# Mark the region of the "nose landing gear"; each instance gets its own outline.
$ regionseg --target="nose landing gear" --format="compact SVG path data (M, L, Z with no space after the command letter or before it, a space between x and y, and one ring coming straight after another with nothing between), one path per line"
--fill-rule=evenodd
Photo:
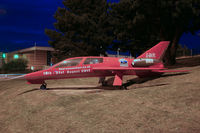
M47 87L46 89L47 85L46 83L43 83L40 87L41 90L47 90Z

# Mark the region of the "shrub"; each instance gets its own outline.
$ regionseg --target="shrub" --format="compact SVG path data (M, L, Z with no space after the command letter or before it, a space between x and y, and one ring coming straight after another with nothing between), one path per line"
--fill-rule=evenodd
M3 71L8 72L18 72L25 71L27 67L27 62L28 64L27 60L21 59L15 59L17 60L13 60L9 62L8 63L3 65L2 68Z

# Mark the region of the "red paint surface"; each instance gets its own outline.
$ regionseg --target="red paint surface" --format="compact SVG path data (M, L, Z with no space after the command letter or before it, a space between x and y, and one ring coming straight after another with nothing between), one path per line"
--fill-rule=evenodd
M40 84L44 83L45 80L56 79L76 78L97 77L115 76L115 79L113 85L116 86L121 86L122 84L122 79L124 75L136 75L140 77L146 77L151 76L160 75L166 71L162 70L165 69L163 64L162 61L154 63L153 65L146 67L133 67L132 63L133 59L126 58L106 57L76 57L74 58L67 59L55 65L48 69L28 74L24 77L27 79L28 83L35 84ZM165 41L161 42L137 58L138 59L142 58L149 59L161 59L169 44L169 42ZM78 65L59 68L56 67L60 65L60 64L68 61L74 59L81 59L79 58L83 58L82 59ZM91 64L84 64L84 62L89 58L94 59L98 58L97 59L101 58L103 59L103 63Z

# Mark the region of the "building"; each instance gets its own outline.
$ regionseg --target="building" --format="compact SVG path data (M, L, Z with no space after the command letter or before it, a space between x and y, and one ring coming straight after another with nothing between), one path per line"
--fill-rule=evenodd
M28 65L27 69L35 70L39 70L44 69L53 64L55 60L54 59L52 56L52 54L55 50L51 47L44 47L34 46L36 47L32 47L8 53L6 55L5 61L6 63L12 60L19 59L24 59L28 61Z
M0 53L0 69L2 67L5 61L6 55L5 53L1 52Z
M123 52L115 51L107 50L106 54L107 54L108 57L113 57L126 58L135 58L133 57L132 57L130 52Z

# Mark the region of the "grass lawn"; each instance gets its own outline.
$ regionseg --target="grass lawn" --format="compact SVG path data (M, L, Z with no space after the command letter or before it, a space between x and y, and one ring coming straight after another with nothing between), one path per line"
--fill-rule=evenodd
M97 78L83 79L73 79L52 81L48 81L48 87L51 89L46 91L38 90L39 86L37 85L28 85L25 80L16 80L0 81L0 132L3 133L103 133L153 133L199 133L200 131L200 65L191 65L186 63L185 68L183 62L179 61L179 70L181 62L183 64L181 69L192 70L188 73L179 74L175 73L170 74L166 74L159 78L151 79L139 79L135 76L126 76L124 82L131 79L133 84L129 84L128 90L113 90L108 87L104 88L98 87ZM198 57L196 62L200 61Z

